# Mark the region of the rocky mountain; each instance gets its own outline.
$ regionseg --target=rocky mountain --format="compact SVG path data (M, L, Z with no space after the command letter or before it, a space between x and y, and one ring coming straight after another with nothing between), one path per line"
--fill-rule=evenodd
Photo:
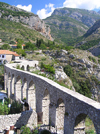
M100 14L94 11L91 11L83 9L64 8L57 8L59 9L55 9L51 16L47 18L43 21L46 21L44 22L50 25L52 35L57 41L57 39L61 40L61 41L66 43L70 43L70 40L72 40L72 38L76 38L85 34L90 27L93 26L94 23L99 19L100 19Z
M94 38L99 38L100 36L100 20L99 20L97 21L96 21L92 27L88 30L84 36L90 38L90 36L94 36L96 37ZM91 38L92 38L93 37L91 37Z
M99 49L100 41L100 20L99 20L97 21L96 21L92 27L86 32L86 35L85 33L83 37L82 37L80 42L79 43L75 43L78 44L75 46L81 49L86 50L87 50L91 51L93 55L97 56L100 55Z
M39 32L44 36L50 40L53 40L50 33L50 27L44 23L44 21L42 20L36 15L30 12L27 12L14 6L12 6L8 4L1 2L0 3L0 18L10 21L20 23L27 25L27 27L30 26L28 27Z

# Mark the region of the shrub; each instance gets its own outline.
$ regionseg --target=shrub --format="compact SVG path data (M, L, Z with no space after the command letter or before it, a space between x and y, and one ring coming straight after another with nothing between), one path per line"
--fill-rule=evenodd
M16 69L21 69L19 64L17 64L16 67Z
M95 62L93 63L97 63L96 59L94 57L90 56L89 57L88 56L89 60Z
M66 65L64 68L64 72L70 77L72 76L73 71L71 66L70 65Z
M4 104L0 103L0 115L7 115L9 113L10 109L8 106L9 103L10 105L10 99L8 98L3 98L5 99Z
M30 128L25 126L22 126L21 129L22 133L21 131L21 134L32 134Z
M48 64L46 65L45 63L44 65L42 61L41 63L41 68L43 68L48 72L53 73L51 74L55 74L55 70L54 67Z
M1 49L6 50L10 49L11 47L10 48L9 44L5 44L1 46Z
M19 102L15 100L16 101L13 101L11 105L10 112L9 111L10 114L19 113L22 111L22 104Z

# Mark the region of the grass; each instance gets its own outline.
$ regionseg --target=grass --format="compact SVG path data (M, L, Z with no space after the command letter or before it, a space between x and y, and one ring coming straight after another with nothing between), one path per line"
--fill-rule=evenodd
M85 133L88 134L96 134L95 131L95 129L92 121L88 116L85 121L85 127L86 125Z

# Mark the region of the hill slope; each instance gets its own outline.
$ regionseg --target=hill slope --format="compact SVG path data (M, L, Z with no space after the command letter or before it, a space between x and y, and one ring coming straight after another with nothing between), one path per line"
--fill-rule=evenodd
M18 23L26 25L26 27L35 31L41 32L39 33L41 34L50 40L52 40L52 38L50 34L50 27L43 22L45 21L43 21L36 15L30 12L27 12L14 6L12 6L8 4L1 2L0 3L0 18L3 19L7 20L5 23L7 26L6 22L9 21L13 21L12 22L10 23L13 24L11 23L13 22L17 22L16 23L13 23L14 24L17 25L17 24ZM10 24L9 22L8 23Z
M20 23L18 23L10 21L0 18L0 40L1 38L3 42L11 43L9 42L14 41L16 41L17 38L19 38L27 42L27 41L31 41L34 42L37 38L42 39L46 41L48 39L46 38L38 32L34 30L30 29L28 29L30 28Z
M58 39L66 43L67 43L71 40L73 39L71 38L76 38L85 34L90 27L99 19L100 19L100 14L94 11L92 11L81 9L65 8L58 8L60 9L55 9L51 16L45 19L44 21L48 24L50 25L51 31L52 36L57 40Z

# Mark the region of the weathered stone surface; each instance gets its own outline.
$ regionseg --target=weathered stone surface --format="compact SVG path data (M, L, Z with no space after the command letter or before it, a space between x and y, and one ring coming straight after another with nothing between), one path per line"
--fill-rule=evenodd
M7 126L11 127L9 126L12 124L17 127L20 128L22 127L20 126L26 125L31 128L33 128L33 125L31 124L34 124L34 126L37 126L37 115L35 111L29 110L30 111L26 111L18 114L4 115L0 115L0 129L1 131L5 129L6 129Z
M5 77L4 81L8 92L9 91L12 89L8 85L12 83L12 81L8 80L8 76L12 76L13 74L15 81L15 87L17 83L18 85L18 79L19 77L24 85L26 79L27 86L27 90L26 97L27 101L31 107L35 109L37 113L42 113L43 111L43 124L48 125L49 120L52 125L58 127L57 131L62 130L62 133L59 134L73 134L74 132L75 122L77 122L77 117L82 113L89 116L93 122L97 134L100 134L100 103L99 103L88 98L78 93L61 86L53 81L44 77L36 75L26 71L18 70L13 68L8 64L6 64L4 70L5 68ZM20 89L15 89L14 95L18 100L19 96L17 93L19 90L22 95L21 87ZM63 129L64 127L64 131Z

